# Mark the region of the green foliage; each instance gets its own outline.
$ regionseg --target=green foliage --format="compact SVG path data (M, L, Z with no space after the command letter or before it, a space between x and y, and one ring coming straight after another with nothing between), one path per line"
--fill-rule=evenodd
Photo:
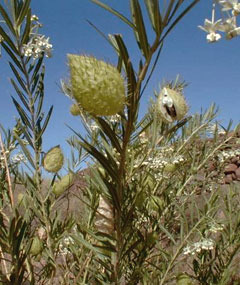
M219 174L226 164L218 158L237 133L237 128L233 131L230 124L221 136L217 131L211 134L208 127L214 124L217 111L214 104L204 112L188 116L184 113L179 121L174 115L171 123L163 121L159 109L159 103L167 113L171 107L177 109L176 101L165 101L156 94L156 98L143 118L139 119L139 107L141 98L154 70L163 47L164 40L176 25L199 2L194 0L185 5L180 1L136 0L130 0L131 20L98 0L91 0L123 21L132 30L142 56L136 67L133 63L124 38L119 33L107 37L93 25L113 47L118 58L118 70L126 80L126 102L124 109L115 116L98 116L79 109L79 115L86 130L85 135L75 130L68 142L72 150L70 158L66 159L68 175L61 177L57 172L63 165L63 155L58 147L52 148L41 162L42 143L52 112L52 107L44 115L44 56L49 56L49 48L39 52L25 48L30 44L37 45L39 24L32 18L29 0L6 1L0 7L1 22L0 34L5 40L1 43L13 74L11 81L17 96L11 98L19 116L13 130L5 130L1 125L0 142L0 262L0 284L203 284L233 284L240 281L238 265L240 243L239 224L239 187L233 185L227 189L220 186L221 177L213 178L208 163L214 163ZM186 86L185 82L180 82L177 77L175 81L165 82L163 86L181 93ZM19 160L13 160L14 154L19 148L25 156L25 171L19 167ZM47 162L51 164L52 178L44 181L42 173ZM55 158L45 159L53 150L60 154L60 166L56 168ZM62 89L67 96L73 99L71 86L62 80ZM78 171L86 160L89 168L83 172ZM154 32L155 38L151 43L150 32ZM146 30L148 20L153 31Z

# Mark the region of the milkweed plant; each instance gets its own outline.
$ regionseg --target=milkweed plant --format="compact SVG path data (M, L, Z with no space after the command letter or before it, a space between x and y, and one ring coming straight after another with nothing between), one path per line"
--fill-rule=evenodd
M235 139L238 129L230 125L225 129L216 121L217 109L214 104L204 112L188 115L189 107L184 94L187 83L178 76L174 79L161 81L144 116L139 115L140 104L164 46L165 40L172 31L197 4L199 0L184 1L180 0L147 0L143 1L129 0L131 18L127 17L99 0L91 0L126 24L127 29L132 30L139 52L139 61L134 65L123 35L117 33L106 36L100 32L112 47L117 59L116 65L91 55L83 54L67 54L69 79L60 80L62 92L69 97L70 113L80 119L85 132L70 128L73 134L67 141L72 154L67 158L60 145L53 145L51 149L44 149L43 144L45 133L51 118L53 106L46 110L44 103L45 60L51 60L53 47L50 38L40 33L42 25L36 15L32 14L30 0L4 0L0 6L0 30L2 58L7 58L12 75L10 81L15 93L11 100L18 114L13 130L0 125L0 284L179 284L240 284L239 260L240 256L240 200L239 187L236 182L226 186L221 185L223 170L229 158L240 155L239 149L231 150L231 144ZM220 0L213 3L212 20L205 20L204 26L200 26L207 34L208 43L220 40L219 30L230 39L240 34L236 23L240 10L239 0ZM215 21L215 11L217 7L222 11L223 19ZM62 177L59 171L64 168L66 173ZM210 169L215 164L215 175ZM97 25L90 23L98 31Z

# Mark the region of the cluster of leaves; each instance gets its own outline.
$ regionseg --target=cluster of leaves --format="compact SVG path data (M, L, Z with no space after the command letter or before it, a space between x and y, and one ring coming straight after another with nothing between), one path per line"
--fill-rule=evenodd
M133 30L142 55L137 72L133 65L122 35L104 36L114 48L118 57L118 69L127 77L127 103L124 111L118 114L118 120L112 121L106 117L96 117L82 113L81 118L87 132L85 137L76 131L68 142L75 150L77 157L73 153L71 162L73 170L81 165L83 159L92 159L83 186L76 186L73 195L67 191L58 196L52 192L55 180L60 176L55 173L50 181L44 181L42 174L41 156L43 135L52 113L52 106L45 117L43 110L44 92L44 51L38 59L23 54L23 45L27 44L36 32L36 27L31 20L30 0L11 0L0 6L0 12L3 23L0 27L0 34L3 38L2 46L9 58L9 64L14 76L11 81L19 100L12 98L20 118L13 131L6 131L2 128L4 137L1 141L1 154L4 158L4 166L0 170L0 258L1 262L0 277L1 284L176 284L230 284L235 273L240 244L239 227L239 192L234 188L225 193L216 183L212 189L208 183L202 184L200 194L198 174L231 138L228 134L230 126L220 140L216 131L210 145L205 138L208 127L216 116L215 106L211 106L206 112L192 116L171 124L164 123L159 116L154 102L143 119L139 122L138 115L140 100L154 70L163 46L163 41L180 20L194 7L198 0L186 5L180 0L172 0L162 9L158 0L144 0L155 38L151 45L146 28L143 9L138 0L131 0L131 20L98 0L93 1L119 18ZM11 162L11 151L7 152L12 144L21 148L27 159L26 165L29 169L23 171ZM201 249L190 256L184 255L184 248L203 239L212 239L215 245L208 249ZM78 199L74 209L68 206L65 213L60 203ZM222 230L212 231L212 224L221 226ZM184 279L189 283L182 283L181 272L186 272ZM98 129L92 130L88 122L96 124ZM17 199L19 187L23 189L23 194ZM208 181L210 173L204 173L204 180ZM79 204L82 211L78 213ZM185 87L183 82L179 87Z

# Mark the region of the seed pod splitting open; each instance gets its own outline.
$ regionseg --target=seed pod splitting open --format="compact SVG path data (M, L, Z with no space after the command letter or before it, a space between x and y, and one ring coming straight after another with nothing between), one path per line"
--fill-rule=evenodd
M176 120L180 120L183 119L186 114L188 110L188 107L184 97L182 93L168 87L164 87L161 91L158 97L157 102L157 108L158 112L164 121L170 123Z
M123 109L125 101L125 91L124 80L117 68L112 65L93 57L80 55L68 54L68 58L70 71L70 78L72 94L74 98L83 110L97 116L106 116L115 115Z

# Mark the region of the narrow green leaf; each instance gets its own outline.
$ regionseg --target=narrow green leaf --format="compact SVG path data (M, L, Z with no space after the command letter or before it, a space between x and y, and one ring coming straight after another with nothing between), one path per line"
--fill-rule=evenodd
M26 21L24 30L22 34L21 45L26 44L27 44L28 40L29 40L29 36L31 31L31 10L29 9L27 14L26 17Z
M142 14L141 8L139 4L138 0L131 0L130 5L131 3L131 10L133 22L134 23L136 28L134 31L139 47L143 54L145 58L148 58L150 51L147 35Z
M1 44L2 46L11 58L15 64L20 70L21 72L25 72L24 71L20 62L11 50L5 43L4 40Z
M116 16L131 27L132 29L136 29L135 28L134 24L123 15L114 9L103 3L98 0L90 0L93 2L98 5L112 14Z
M28 142L30 146L34 149L34 146L32 141L31 134L30 135L27 128L23 128L23 133L24 137Z
M173 6L175 2L175 0L170 0L170 2L167 8L167 10L163 18L163 26L165 27L167 24L169 16L172 10Z
M0 34L3 38L6 43L7 43L12 50L12 51L18 55L19 55L19 53L15 45L12 41L10 37L6 34L1 25L0 27Z
M35 168L35 165L32 158L30 153L26 146L23 142L21 138L15 134L14 136L15 136L19 143L21 147L24 154L33 168Z
M35 117L38 118L39 114L40 115L42 108L43 101L44 97L44 92L38 92L39 96L38 97L38 101L36 113Z
M13 25L11 21L11 20L6 12L2 6L1 4L0 7L0 12L3 18L9 29L12 33L14 35L16 35Z
M25 83L18 72L14 66L10 61L9 64L18 82L26 93L28 93L28 91L26 87Z
M162 19L159 6L159 0L144 0L145 2L146 7L148 12L149 18L151 22L153 28L156 33L157 36L161 36L160 35L162 31Z
M18 87L18 86L12 78L11 77L10 81L12 84L19 97L21 101L24 105L27 110L30 111L28 104L27 99L24 94Z
M30 121L27 115L17 101L12 97L13 102L22 120L24 124L25 125L29 127L31 129L32 127L30 123Z
M43 58L45 57L40 57L37 62L37 64L30 65L34 67L35 66L31 79L30 83L31 81L31 85L32 83L35 79L35 78L39 71L42 65L43 61ZM42 69L41 73L44 73L45 71L46 70ZM28 72L29 73L32 71L29 69Z
M168 29L162 38L161 41L163 41L170 32L183 17L200 1L201 0L194 0L182 13L178 16Z
M111 142L113 147L117 149L116 150L120 153L121 153L121 149L122 150L119 142L117 138L115 133L110 126L105 120L100 117L98 117L97 120L105 134L107 135Z
M22 23L25 17L29 11L30 7L30 4L31 0L27 0L23 1L23 4L20 11L19 15L17 19L17 24L19 27Z
M37 140L40 139L46 129L46 128L48 124L53 110L53 106L51 106L49 110L43 125L41 129L41 131L39 135L38 136Z

